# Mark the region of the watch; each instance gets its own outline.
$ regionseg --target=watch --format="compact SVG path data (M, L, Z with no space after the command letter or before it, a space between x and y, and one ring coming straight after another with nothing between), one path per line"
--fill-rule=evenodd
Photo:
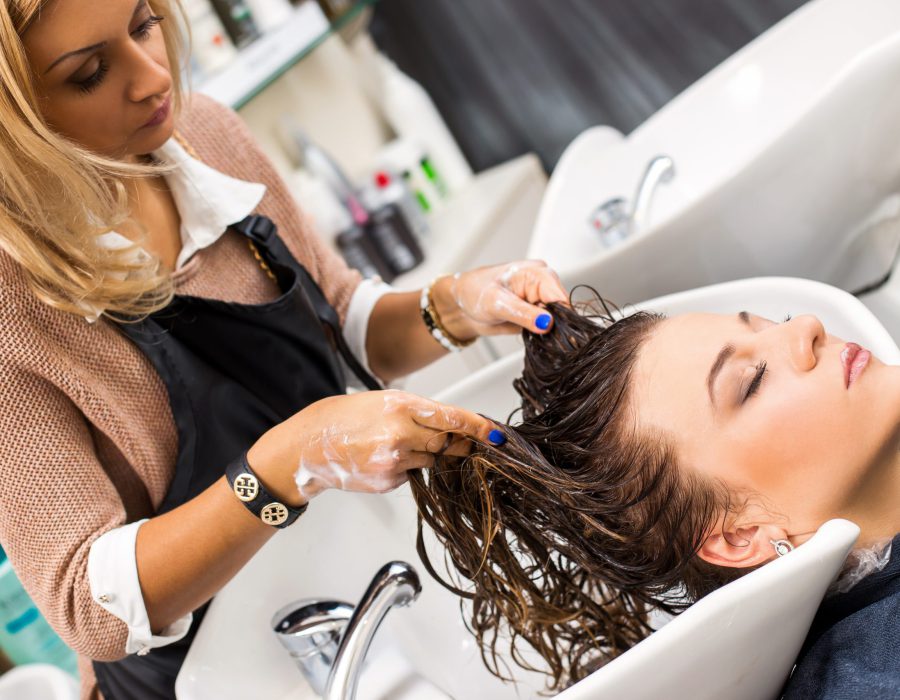
M265 524L281 529L288 527L307 509L308 503L304 504L298 508L293 508L275 499L266 489L247 462L247 455L245 451L240 457L229 464L225 472L228 483L233 493L244 505L249 510Z

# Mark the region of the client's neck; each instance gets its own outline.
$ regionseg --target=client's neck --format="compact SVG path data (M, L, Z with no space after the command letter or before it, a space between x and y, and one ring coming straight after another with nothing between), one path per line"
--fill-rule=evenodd
M900 532L900 445L895 442L886 447L889 451L882 463L883 467L875 472L860 492L856 501L857 507L847 517L860 525L861 531L857 546L869 546L882 541L891 539Z

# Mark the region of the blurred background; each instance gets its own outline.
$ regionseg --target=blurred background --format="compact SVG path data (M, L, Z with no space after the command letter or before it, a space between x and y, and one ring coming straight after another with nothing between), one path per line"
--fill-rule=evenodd
M376 5L370 31L379 47L429 92L474 168L482 169L529 151L537 153L546 169L551 171L565 146L587 127L605 123L627 134L688 86L802 4L802 0L502 0L382 0Z

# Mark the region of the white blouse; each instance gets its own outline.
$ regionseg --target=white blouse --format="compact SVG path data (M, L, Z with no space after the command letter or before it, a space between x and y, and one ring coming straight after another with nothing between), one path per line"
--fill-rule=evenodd
M265 194L265 185L232 178L191 157L176 140L170 139L153 155L163 162L179 166L165 177L180 214L182 248L175 267L180 269L198 251L215 243L231 225L242 220L256 208ZM145 519L109 531L95 541L89 552L88 573L93 599L109 612L126 623L129 631L125 652L144 655L154 648L173 643L186 634L192 621L192 614L186 615L156 635L152 634L138 578L135 550L137 532ZM376 302L393 288L377 280L363 280L352 295L343 327L344 335L353 354L368 371L368 360L365 349L368 320ZM100 237L100 244L112 248L134 245L120 233L110 232ZM88 322L95 322L103 310L85 305L85 317ZM136 248L135 255L148 255L145 251Z

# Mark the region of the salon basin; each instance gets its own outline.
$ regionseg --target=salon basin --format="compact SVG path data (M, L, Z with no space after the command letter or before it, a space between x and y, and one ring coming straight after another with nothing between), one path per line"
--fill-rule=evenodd
M360 681L358 700L508 700L536 697L543 681L536 679L519 694L490 675L484 668L474 642L465 630L457 599L424 573L415 550L415 509L408 486L385 496L329 492L318 497L296 525L276 534L213 600L175 684L178 700L246 700L253 697L275 700L313 700L317 697L271 630L270 620L278 608L306 597L358 601L375 572L389 560L407 560L419 569L423 589L418 599L408 607L393 609L377 632Z
M357 601L375 570L391 559L419 562L415 549L415 509L407 487L382 497L329 491L317 498L298 524L277 534L214 599L186 660L176 686L179 700L233 700L262 697L284 700L312 700L314 695L268 626L273 613L287 603L310 596ZM543 687L542 676L517 671L518 687L501 683L484 669L473 637L465 630L458 599L423 574L421 596L411 607L393 610L379 632L360 686L360 700L405 700L450 697L460 700L500 700L538 697ZM639 305L670 313L700 310L729 313L746 310L779 320L786 314L815 313L832 333L861 343L887 363L900 363L900 351L876 318L855 297L825 284L799 279L761 278L728 283L671 295ZM511 381L521 370L521 353L500 360L445 392L439 398L504 420L517 403ZM779 639L785 660L793 657L817 602L817 591L793 625L773 625L772 635L792 628L794 636ZM603 678L592 676L567 691L566 700L600 697L591 688ZM435 561L440 562L440 550L431 542ZM605 692L602 697L624 697Z
M820 601L858 537L859 526L845 520L832 520L822 525L812 538L789 554L723 588L713 592L645 640L608 664L600 671L576 684L557 696L559 700L593 700L597 698L627 698L631 700L657 700L664 697L697 700L773 700L779 696Z
M533 233L528 255L548 260L568 283L590 283L615 302L636 301L712 283L761 275L786 275L821 280L853 292L881 281L892 267L900 241L900 90L900 4L894 0L812 0L709 73L627 136L607 127L596 127L578 136L565 152L552 175ZM674 161L675 178L656 187L642 226L619 244L606 248L587 220L598 205L617 196L631 197L649 161L662 153Z

